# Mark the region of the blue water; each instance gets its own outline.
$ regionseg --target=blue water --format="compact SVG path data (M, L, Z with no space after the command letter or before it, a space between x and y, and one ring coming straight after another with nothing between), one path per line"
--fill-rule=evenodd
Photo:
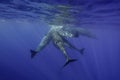
M120 80L120 24L120 1L118 0L78 0L74 1L70 0L34 0L1 0L0 3L0 80ZM67 49L69 56L73 58L78 59L79 60L75 62L70 64L64 68L61 67L65 64L65 59L63 55L59 50L55 48L53 44L51 43L42 51L32 59L31 60L30 49L35 49L38 44L42 38L47 32L49 30L48 23L52 21L53 18L56 13L56 9L51 9L50 7L54 5L68 5L72 6L72 10L77 10L76 15L74 15L74 19L73 23L69 23L69 21L73 19L72 18L68 19L64 24L70 24L78 27L82 27L87 29L91 32L96 35L97 39L93 39L82 36L78 37L80 38L73 38L68 40L77 47L80 48L85 48L85 52L83 56L75 50ZM50 11L53 10L55 11Z

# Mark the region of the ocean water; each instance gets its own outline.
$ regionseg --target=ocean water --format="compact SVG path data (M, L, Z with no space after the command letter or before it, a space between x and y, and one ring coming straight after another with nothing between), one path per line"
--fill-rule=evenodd
M0 80L120 80L120 0L0 0ZM81 36L78 38L71 38L68 40L78 48L85 48L84 56L75 50L67 49L68 55L72 58L79 60L70 64L63 68L62 67L65 63L65 59L62 53L51 43L32 59L31 60L31 56L30 49L35 49L41 40L44 35L48 32L49 28L49 24L55 24L77 27L81 27L89 30L91 33L96 35L97 39L94 39L83 36Z

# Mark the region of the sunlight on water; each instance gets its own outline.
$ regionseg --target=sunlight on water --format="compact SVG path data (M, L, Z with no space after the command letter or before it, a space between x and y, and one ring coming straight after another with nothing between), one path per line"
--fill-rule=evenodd
M87 0L46 0L0 0L0 80L120 80L120 57L119 59L120 53L120 16L120 0L91 0L93 1ZM69 35L70 39L68 38L69 41L78 48L85 48L85 54L82 55L78 52L72 49L67 48L68 55L73 58L79 60L69 65L63 69L61 68L65 62L65 59L63 55L59 50L55 48L51 41L48 46L42 51L33 59L31 59L30 49L34 49L40 42L46 33L50 30L50 26L58 30L65 27L66 31L59 34L66 36ZM81 28L81 31L85 31L83 30L86 29L96 36L96 39L92 39L81 35L79 38L72 38L69 28L77 28L75 29Z

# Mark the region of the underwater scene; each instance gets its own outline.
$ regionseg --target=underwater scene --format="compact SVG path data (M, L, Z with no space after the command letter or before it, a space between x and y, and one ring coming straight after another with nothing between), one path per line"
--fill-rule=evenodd
M120 0L0 0L0 80L120 80Z

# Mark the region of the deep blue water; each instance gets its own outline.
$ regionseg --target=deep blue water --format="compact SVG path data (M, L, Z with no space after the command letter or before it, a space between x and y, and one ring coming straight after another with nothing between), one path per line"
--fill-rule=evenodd
M0 80L120 80L120 5L120 1L118 0L75 0L77 1L69 0L33 0L1 0L0 3ZM65 62L65 59L63 55L59 50L54 47L52 43L51 43L33 59L31 59L30 54L30 49L34 49L38 44L44 35L45 34L46 34L49 29L48 24L57 12L56 9L50 7L55 5L68 5L72 6L72 10L77 10L76 15L74 15L74 19L73 23L70 23L78 27L81 27L86 28L91 32L96 35L97 39L93 39L82 36L78 37L80 38L73 38L68 40L77 47L80 48L84 47L85 51L84 55L82 55L76 51L75 50L67 49L69 56L73 58L78 59L79 60L75 62L70 64L64 68L62 70L62 66L63 66ZM71 18L65 21L67 21L67 22L63 24L69 24L69 22L69 21L73 19Z

